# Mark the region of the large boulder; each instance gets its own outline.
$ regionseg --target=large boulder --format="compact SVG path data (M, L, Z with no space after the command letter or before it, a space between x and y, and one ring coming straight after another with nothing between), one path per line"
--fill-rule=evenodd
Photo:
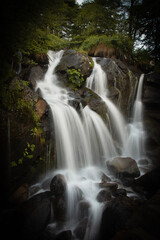
M16 209L12 215L9 220L10 224L7 228L11 230L5 233L6 237L11 237L17 239L23 239L27 240L32 239L38 239L38 238L44 230L48 224L50 219L51 213L51 212L50 192L45 192L36 195L23 203Z
M124 229L127 221L132 215L135 209L135 203L129 198L125 196L121 196L111 200L106 206L102 215L102 217L100 229L100 235L99 239L101 240L106 239L112 239L115 233L122 229Z
M64 196L66 192L67 186L67 184L65 178L62 174L56 174L58 175L54 176L50 184L50 190L53 195L57 197L58 196Z
M97 58L97 62L99 63L106 74L107 82L107 84L109 92L108 96L120 109L122 113L126 116L128 116L128 114L133 104L134 99L134 95L137 83L137 78L129 68L122 61L118 59L106 58Z
M92 68L91 59L85 54L78 52L74 50L66 50L63 55L60 62L57 66L55 72L58 74L65 74L67 71L67 69L71 69L73 68L77 70L80 69L82 74L83 74L85 80L88 76L89 76L92 70Z
M36 82L40 80L42 80L43 76L44 76L44 72L42 68L42 66L41 68L38 64L38 66L34 66L30 68L29 68L26 78L29 82L33 90L34 88L35 90L36 84Z
M160 167L158 167L148 172L142 176L137 179L134 180L132 188L134 189L134 191L139 193L143 195L148 198L149 197L150 197L154 194L160 189L160 184L159 186L160 180Z
M113 159L106 162L108 169L117 177L122 178L127 177L132 178L140 176L140 172L136 162L134 159L127 157L117 157Z

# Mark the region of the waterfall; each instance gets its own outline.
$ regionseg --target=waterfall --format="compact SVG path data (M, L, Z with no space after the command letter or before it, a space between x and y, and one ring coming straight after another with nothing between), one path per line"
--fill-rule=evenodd
M133 109L133 121L127 126L128 130L128 135L126 143L123 154L125 155L129 155L130 156L138 162L140 160L146 157L145 154L145 146L144 148L145 142L145 137L146 139L143 123L143 106L141 98L142 98L142 91L144 75L143 73L140 77L137 90L137 93Z
M110 116L110 121L112 121L112 127L111 131L113 139L115 134L116 136L116 141L118 137L118 143L117 143L122 150L125 144L126 138L125 123L124 119L122 115L116 106L111 102L107 96L108 96L109 91L107 88L107 77L105 73L102 69L100 65L96 62L96 58L93 58L94 64L94 68L90 77L88 77L87 81L86 86L94 91L100 96L105 103L108 110L109 118Z
M98 65L93 57L94 64L94 68L91 75L87 80L87 86L98 94L106 105L107 115L110 125L109 130L107 125L98 114L90 109L89 106L81 107L78 113L69 103L74 100L65 88L61 87L57 76L55 70L63 55L63 51L55 52L49 50L49 66L43 80L37 82L36 89L40 89L42 96L49 104L52 114L55 133L56 155L56 169L47 175L49 179L53 178L57 173L63 174L67 184L67 191L66 195L67 207L66 206L67 220L65 225L60 226L55 230L56 226L55 222L49 226L57 233L68 229L72 230L74 236L76 228L83 222L87 224L82 239L87 240L93 240L97 239L97 234L99 230L103 209L105 203L97 201L97 197L101 190L99 183L102 183L102 177L105 171L105 161L120 155L123 155L139 159L142 151L142 143L141 138L143 134L141 96L142 92L143 76L141 77L138 88L134 109L133 123L129 124L126 131L126 124L122 115L118 109L111 101L108 97L109 91L107 87L107 76L99 64ZM83 208L85 204L85 214ZM120 154L118 152L120 148Z
M118 109L111 100L107 97L109 92L107 88L107 77L105 73L102 69L100 65L96 62L96 58L93 58L94 64L94 68L90 77L88 77L86 86L96 92L101 98L105 103L109 113L109 121L111 128L112 138L117 140L116 144L119 145L120 150L120 154L123 156L131 157L137 161L137 162L145 157L145 151L144 147L145 135L143 124L143 105L141 100L142 96L142 91L144 74L141 75L139 81L136 98L134 105L133 112L133 120L131 123L127 124L124 119L122 115Z
M80 109L80 114L71 106L68 104L74 99L70 97L66 89L60 86L58 80L55 70L63 55L63 51L57 52L49 51L48 55L50 60L48 69L43 80L37 82L36 89L40 89L43 98L47 101L50 106L53 118L53 122L55 131L56 151L56 163L57 171L65 176L67 183L67 217L68 215L67 227L73 230L78 225L79 221L80 204L78 202L79 196L79 192L81 192L85 201L86 201L89 206L88 221L87 228L84 239L89 240L95 240L97 234L103 208L103 203L98 202L96 198L99 191L99 187L98 182L101 182L101 178L106 160L117 156L117 152L111 135L106 125L98 114L90 109L89 106ZM106 89L105 86L101 86L99 91Z

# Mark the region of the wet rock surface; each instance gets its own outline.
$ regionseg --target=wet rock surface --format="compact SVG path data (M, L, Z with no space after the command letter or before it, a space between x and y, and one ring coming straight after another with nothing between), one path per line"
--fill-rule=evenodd
M133 178L138 177L140 176L140 172L138 168L137 164L135 160L131 158L118 157L108 161L106 163L108 168L116 177L121 178L126 178L124 177Z
M159 179L160 173L159 169L155 169L150 172L134 180L134 185L130 186L138 194L137 197L129 197L126 195L130 192L119 185L119 183L109 181L112 180L103 173L99 185L100 189L97 195L97 201L103 204L104 211L102 215L99 233L97 240L110 239L138 239L142 240L149 239L159 239L160 235L159 226L160 220L160 208ZM53 240L54 239L58 240L83 239L87 230L90 205L83 197L83 194L80 189L76 188L74 190L77 195L77 206L74 207L78 209L79 222L75 227L73 231L67 230L57 233L57 230L65 224L66 220L67 205L66 192L67 190L65 177L61 174L57 174L53 178L47 179L47 186L50 186L50 191L39 193L27 200L25 199L21 202L17 202L16 208L14 208L3 213L3 230L5 231L10 227L13 236L17 239ZM56 228L50 232L48 223L57 223L57 228ZM10 237L10 232L6 235ZM38 187L36 191L40 191Z
M144 79L144 83L143 94L142 98L144 106L144 124L147 134L147 140L146 144L147 154L151 160L151 161L155 167L160 165L159 159L160 151L160 130L159 126L160 114L160 93L159 95L160 89L160 74L151 72L152 73L146 74L145 73Z

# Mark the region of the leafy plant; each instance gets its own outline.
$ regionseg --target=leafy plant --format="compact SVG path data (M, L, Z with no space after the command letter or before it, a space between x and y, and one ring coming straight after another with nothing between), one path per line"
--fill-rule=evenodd
M74 86L81 87L84 81L84 80L83 73L82 75L80 69L76 70L77 69L69 69L68 68L67 73L69 80Z

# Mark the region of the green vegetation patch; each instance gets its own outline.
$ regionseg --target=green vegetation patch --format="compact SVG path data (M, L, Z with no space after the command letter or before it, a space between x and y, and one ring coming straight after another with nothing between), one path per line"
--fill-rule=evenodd
M133 42L128 36L116 35L111 36L101 35L94 35L89 37L82 43L81 48L81 49L85 51L89 51L100 44L103 44L108 47L111 48L111 47L117 49L121 50L126 53L130 53L131 54L133 50Z
M83 75L80 70L79 68L78 70L71 68L73 69L68 69L67 72L68 78L70 83L71 83L76 87L81 87L83 84L85 80L84 79Z

